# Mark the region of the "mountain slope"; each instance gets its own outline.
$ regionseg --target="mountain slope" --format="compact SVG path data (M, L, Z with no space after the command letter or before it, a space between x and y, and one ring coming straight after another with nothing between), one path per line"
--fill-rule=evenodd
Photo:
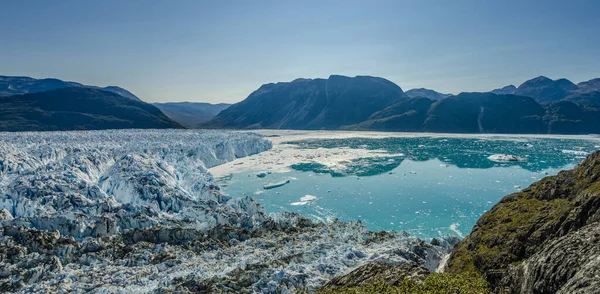
M462 93L434 103L429 110L427 117L424 123L424 130L432 132L477 133L545 133L546 129L542 120L546 110L531 98L513 95L497 95L490 93Z
M31 93L35 93L70 87L81 87L97 89L115 93L127 98L135 100L140 100L139 98L130 92L122 88L115 86L101 87L93 86L89 86L74 82L64 81L52 78L41 79L37 79L29 77L5 76L0 76L0 97Z
M154 106L143 102L130 99L114 93L96 89L77 87L67 87L49 91L4 97L0 97L0 131L40 131L63 130L86 130L136 128L182 128L182 126L170 119Z
M220 104L201 103L193 102L169 102L165 103L153 103L153 105L157 107L165 114L175 121L187 128L197 128L200 124L208 121L212 119L222 111L228 108L231 104L220 103Z
M578 83L577 86L579 87L579 91L583 92L587 92L600 91L600 78L596 78L585 82Z
M263 85L244 100L231 106L217 115L214 119L200 126L212 128L237 128L246 129L259 128L282 129L337 129L343 126L360 123L376 112L395 102L409 98L401 88L389 81L382 78L365 76L349 77L332 75L327 79L299 79L289 82Z
M412 98L421 97L427 98L433 100L440 100L453 95L451 94L445 94L437 92L433 90L423 88L419 88L417 89L413 89L406 91L407 95Z
M427 98L419 97L397 102L380 111L373 114L367 120L355 125L346 127L346 129L353 130L375 130L396 131L400 132L405 131L422 131L425 118L430 107L434 101Z

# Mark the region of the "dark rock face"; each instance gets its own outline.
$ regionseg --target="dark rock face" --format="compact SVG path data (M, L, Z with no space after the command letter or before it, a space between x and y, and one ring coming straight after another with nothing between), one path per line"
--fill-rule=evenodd
M248 129L259 128L282 129L337 129L343 126L356 124L365 120L374 113L383 109L391 104L408 98L401 88L389 81L381 78L364 76L358 76L353 78L342 76L331 76L327 79L300 79L287 83L267 84L262 86L243 101L235 104L220 113L212 120L201 126L212 128L237 128Z
M115 86L100 87L84 85L79 83L59 80L59 79L48 78L44 79L36 79L28 77L0 76L0 97L31 93L35 93L48 91L70 87L81 87L101 90L117 94L123 97L139 101L140 99L130 92L122 88Z
M153 105L159 108L162 112L175 121L187 128L198 128L200 124L211 120L223 110L228 108L230 104L221 103L219 104L202 103L190 102L169 102L167 103L153 103Z
M0 131L43 131L66 130L90 130L136 128L182 128L182 126L172 120L165 115L156 107L141 101L130 99L107 91L78 87L67 87L50 91L5 97L0 97Z
M501 288L512 287L512 293L552 293L568 284L568 289L576 292L590 285L582 281L597 271L597 249L588 249L597 245L597 230L600 220L600 151L588 156L576 169L561 172L556 176L548 177L519 192L505 197L489 211L484 214L474 227L470 235L457 245L448 264L450 273L469 272L477 272L484 275L492 286ZM520 267L508 267L521 262ZM589 256L581 255L589 251Z
M405 92L409 97L414 98L420 97L427 98L433 100L439 100L452 96L452 94L446 94L440 93L430 89L420 88L416 89L412 89Z
M422 283L431 272L425 268L414 263L409 263L398 265L390 264L379 262L374 262L362 266L345 275L334 278L324 286L321 290L326 291L331 290L335 290L339 288L344 288L355 287L370 284L381 281L387 284L397 286L406 278Z

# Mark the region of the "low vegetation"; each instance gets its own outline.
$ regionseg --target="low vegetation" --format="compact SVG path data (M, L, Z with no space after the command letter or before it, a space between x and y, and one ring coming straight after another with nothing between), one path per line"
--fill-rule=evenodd
M442 273L432 273L421 283L411 279L406 278L396 285L392 285L381 281L364 285L353 287L338 288L333 290L323 290L317 291L317 294L372 294L388 293L395 294L431 294L438 293L459 294L490 293L490 289L488 283L478 275L471 273L459 274L455 275Z

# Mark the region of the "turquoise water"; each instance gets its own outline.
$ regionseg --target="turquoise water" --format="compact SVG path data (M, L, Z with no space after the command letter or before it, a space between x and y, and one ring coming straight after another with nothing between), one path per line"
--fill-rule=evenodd
M477 219L503 196L515 192L544 177L572 167L582 160L586 152L591 152L599 148L596 140L536 139L494 140L490 139L430 138L418 138L354 139L312 140L288 143L304 148L340 148L384 149L393 154L402 153L404 156L391 156L380 158L364 158L344 163L345 170L330 170L325 166L310 162L291 166L292 172L268 174L265 178L256 178L256 172L245 172L221 179L224 192L233 196L251 195L264 206L267 212L293 211L318 220L329 220L337 218L347 221L360 220L371 230L403 230L422 238L430 238L450 234L462 237L470 232ZM527 158L526 162L499 163L489 160L488 155L505 153ZM291 179L290 183L282 187L270 190L263 190L263 184L277 182L285 179ZM304 195L317 196L313 201L300 201Z

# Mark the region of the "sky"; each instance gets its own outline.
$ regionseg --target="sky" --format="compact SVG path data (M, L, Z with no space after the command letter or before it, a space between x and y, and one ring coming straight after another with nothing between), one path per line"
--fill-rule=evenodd
M380 76L390 80L404 89L423 87L446 93L489 90L511 84L517 85L540 74L555 79L565 77L577 83L600 76L600 0L553 1L549 0L455 0L451 1L415 0L365 0L239 1L179 0L106 0L102 1L80 0L3 0L0 10L0 75L32 76L38 78L52 77L98 86L117 85L128 89L147 102L169 101L232 102L241 101L262 84L305 78L325 78L332 74Z

